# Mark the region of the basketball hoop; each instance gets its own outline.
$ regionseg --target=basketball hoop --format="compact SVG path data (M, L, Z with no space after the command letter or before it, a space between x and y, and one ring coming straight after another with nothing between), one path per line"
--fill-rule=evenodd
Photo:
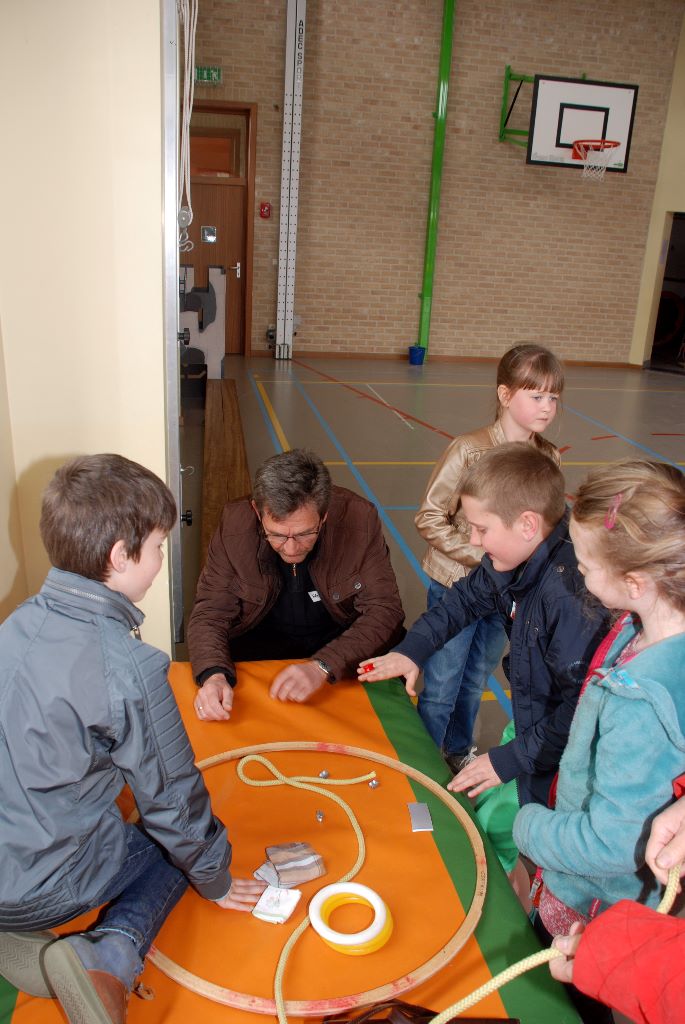
M603 179L613 150L619 146L619 141L602 140L578 140L573 143L572 159L582 161L584 165L582 175L584 179L599 181Z

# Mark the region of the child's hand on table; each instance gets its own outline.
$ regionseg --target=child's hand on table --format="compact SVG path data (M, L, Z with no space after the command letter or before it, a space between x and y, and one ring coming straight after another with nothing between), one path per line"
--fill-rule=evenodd
M360 662L357 671L360 681L367 682L379 681L396 677L404 677L406 681L406 691L412 697L416 696L416 684L420 671L419 667L405 655L391 652L385 655L379 656Z
M266 887L266 883L255 879L233 878L229 891L221 900L215 901L217 905L223 909L230 909L242 911L251 911Z
M488 789L501 784L501 780L494 769L488 754L483 754L478 756L452 779L446 788L453 792L460 792L467 791L468 798L474 797Z

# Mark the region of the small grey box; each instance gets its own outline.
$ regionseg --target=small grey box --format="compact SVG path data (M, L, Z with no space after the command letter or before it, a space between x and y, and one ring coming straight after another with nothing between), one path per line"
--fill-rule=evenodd
M433 825L431 815L428 807L426 803L416 802L410 802L408 805L412 827L412 831L433 831Z

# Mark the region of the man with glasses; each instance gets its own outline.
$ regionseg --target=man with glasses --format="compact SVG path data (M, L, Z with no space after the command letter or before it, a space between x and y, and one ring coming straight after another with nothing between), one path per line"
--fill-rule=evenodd
M227 503L220 524L211 541L188 627L188 641L193 672L199 687L194 710L202 721L229 720L233 704L236 661L310 659L302 664L288 665L274 677L269 693L274 699L304 702L322 686L344 677L355 679L358 660L386 651L403 636L403 610L377 510L370 502L344 487L333 486L328 470L312 451L296 449L271 457L256 472L252 498Z

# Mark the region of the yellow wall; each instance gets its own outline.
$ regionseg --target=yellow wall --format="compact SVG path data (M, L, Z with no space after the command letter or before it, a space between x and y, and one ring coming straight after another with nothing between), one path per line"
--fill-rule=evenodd
M16 485L12 437L3 353L2 336L0 331L0 563L2 570L0 577L0 620L4 619L20 601L27 596L26 578L24 569Z
M24 0L4 6L0 50L0 93L2 106L3 158L0 167L3 242L0 252L0 307L7 399L0 379L0 423L3 464L0 493L4 514L9 484L6 467L13 459L22 540L21 553L17 555L30 593L39 587L48 565L37 528L41 491L57 465L77 452L118 451L165 476L165 444L162 237L162 168L159 0ZM163 572L142 607L148 616L143 635L147 641L170 650L168 580ZM9 529L0 521L0 555L13 544ZM11 428L12 450L5 452Z
M674 73L658 176L647 242L630 356L630 361L640 364L650 357L671 230L673 212L685 210L685 21L683 21Z

